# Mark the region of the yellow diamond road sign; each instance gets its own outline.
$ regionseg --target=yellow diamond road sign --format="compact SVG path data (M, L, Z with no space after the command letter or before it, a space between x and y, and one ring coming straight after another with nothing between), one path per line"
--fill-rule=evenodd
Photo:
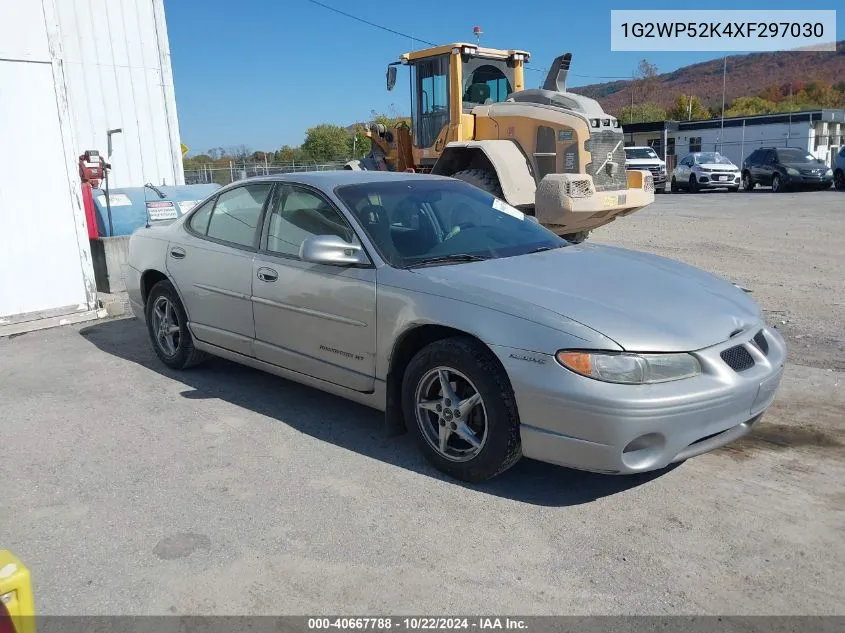
M188 153L189 149L184 143L181 143L181 149L183 157Z

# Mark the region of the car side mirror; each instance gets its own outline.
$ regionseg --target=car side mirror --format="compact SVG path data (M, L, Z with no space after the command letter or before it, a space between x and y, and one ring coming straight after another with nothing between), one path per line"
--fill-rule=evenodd
M390 65L387 70L387 90L392 91L394 87L396 82L397 72L396 66Z
M341 237L333 235L321 235L308 237L301 243L299 256L301 260L312 263L331 265L368 265L370 262L362 246L345 241Z

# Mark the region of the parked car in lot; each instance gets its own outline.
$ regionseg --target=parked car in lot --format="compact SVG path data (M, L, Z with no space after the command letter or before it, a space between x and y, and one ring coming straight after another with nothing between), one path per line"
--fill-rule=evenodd
M790 189L829 189L833 182L833 171L822 161L803 149L783 147L768 147L755 150L743 161L742 174L743 189L751 191L759 184L772 187L773 192L780 192Z
M210 353L273 373L384 411L388 428L411 431L428 459L439 469L461 480L482 481L503 472L523 456L585 470L621 474L654 470L718 448L746 434L774 400L787 350L779 333L767 327L758 304L735 285L680 262L620 248L568 243L503 201L462 181L430 175L348 170L261 177L228 185L168 226L137 229L130 241L126 281L133 312L146 323L154 351L166 366L184 370Z
M716 152L695 152L689 154L679 161L671 176L671 191L676 192L682 189L692 192L697 192L703 189L726 188L730 191L736 192L739 188L741 179L739 168L729 159Z
M845 191L845 146L840 148L840 149L835 158L833 171L834 185L837 190Z
M666 185L666 166L664 161L660 158L653 148L644 146L633 146L625 148L627 170L646 170L652 173L656 193L665 193Z

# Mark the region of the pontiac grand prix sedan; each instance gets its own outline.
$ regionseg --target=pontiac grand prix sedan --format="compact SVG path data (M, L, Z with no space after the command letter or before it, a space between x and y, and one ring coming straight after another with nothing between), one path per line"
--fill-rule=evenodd
M505 471L522 456L584 470L621 474L654 470L718 448L748 433L774 399L787 351L780 334L766 326L760 309L746 293L727 281L673 260L612 247L568 243L513 207L464 182L437 176L387 172L328 171L243 180L225 187L168 226L138 229L131 238L127 283L134 314L145 320L155 353L169 368L184 369L212 353L383 410L389 430L413 432L425 456L439 469L456 478L477 483Z

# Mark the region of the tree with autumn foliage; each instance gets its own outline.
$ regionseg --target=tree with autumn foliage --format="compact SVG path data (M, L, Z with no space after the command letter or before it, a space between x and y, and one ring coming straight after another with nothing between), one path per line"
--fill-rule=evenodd
M696 120L704 120L710 118L710 111L704 106L699 97L692 95L682 95L677 96L672 106L666 113L668 119L681 121Z

